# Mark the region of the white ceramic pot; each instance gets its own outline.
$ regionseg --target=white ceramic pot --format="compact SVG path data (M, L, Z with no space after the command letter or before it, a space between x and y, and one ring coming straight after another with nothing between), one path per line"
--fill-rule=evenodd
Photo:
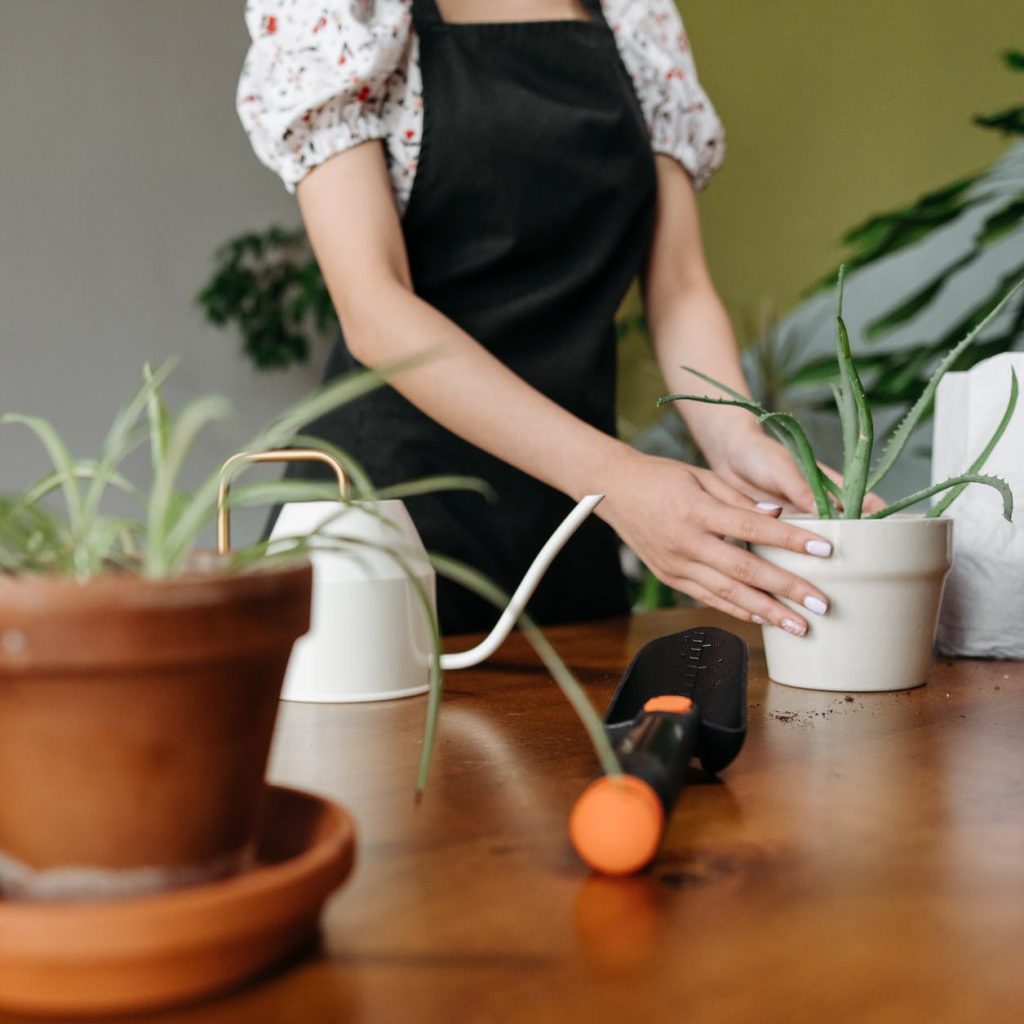
M795 637L778 628L765 626L763 633L769 676L774 681L795 687L837 691L880 691L909 689L925 683L930 666L943 583L952 561L952 519L930 519L917 515L896 515L876 520L822 520L806 516L783 516L784 521L793 523L831 540L834 553L827 559L759 545L750 547L759 556L812 582L830 599L829 612L821 617L798 608L810 627L805 637Z
M404 571L392 557L372 545L399 550L404 561L434 604L436 578L411 517L401 501L389 500L363 504L356 502L343 506L333 501L284 504L273 529L271 539L305 534L333 515L328 532L341 537L359 538L360 543L339 551L314 551L310 557L314 568L311 631L294 645L281 694L284 700L315 702L351 702L393 699L427 692L432 654L431 632L427 615Z

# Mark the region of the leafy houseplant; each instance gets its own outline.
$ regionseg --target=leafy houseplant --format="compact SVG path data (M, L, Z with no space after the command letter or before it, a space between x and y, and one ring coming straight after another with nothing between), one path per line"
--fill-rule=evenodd
M842 316L843 269L839 273L836 324L838 382L833 389L843 437L843 484L836 484L820 469L805 431L793 414L773 412L693 368L685 368L729 397L677 393L661 399L661 403L684 400L739 407L751 412L788 447L808 481L815 498L818 517L784 516L829 539L835 551L829 560L815 560L773 547L754 546L757 555L812 581L831 596L830 614L815 622L807 637L797 638L766 626L764 636L770 676L777 681L807 688L846 690L908 689L925 681L944 577L950 566L952 521L940 516L967 484L982 484L1000 493L1004 518L1012 519L1013 496L1005 481L981 472L987 458L1004 433L1015 411L1018 395L1017 375L1012 374L1007 409L988 444L964 473L920 491L864 517L863 500L893 466L932 399L941 377L996 317L1024 282L1018 282L975 328L971 329L938 363L921 395L891 434L873 465L874 426ZM945 495L922 516L895 516L899 511L939 494Z
M22 494L0 497L0 781L0 888L9 896L67 899L121 896L191 884L236 872L249 855L281 683L293 642L309 628L311 572L306 553L315 546L347 543L318 533L267 541L224 555L194 549L196 537L215 517L223 476L214 471L192 493L182 493L175 481L201 428L230 411L222 397L198 398L172 417L159 389L171 368L168 364L153 372L147 367L142 387L117 415L96 459L75 459L50 423L35 417L7 414L0 424L29 427L46 448L54 468ZM300 434L303 423L380 385L382 374L366 371L335 380L285 412L254 437L247 451L318 443ZM542 656L583 717L608 771L617 768L598 718L575 681L547 642L527 623ZM322 484L281 481L236 488L232 506L321 497ZM153 479L146 495L120 473L127 453L148 441ZM109 487L126 493L143 505L140 519L106 514L101 507ZM436 657L420 786L426 773L440 698L440 675ZM491 589L476 573L441 558L438 566L476 589ZM408 483L407 490L472 485L454 477ZM335 449L365 496L377 496L356 465ZM45 504L54 491L62 493L66 514L60 516Z

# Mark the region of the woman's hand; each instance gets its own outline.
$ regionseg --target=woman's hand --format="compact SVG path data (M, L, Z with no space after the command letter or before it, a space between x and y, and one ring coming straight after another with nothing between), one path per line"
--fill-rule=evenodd
M803 635L809 627L805 618L771 596L780 595L818 615L828 611L828 597L807 581L775 566L723 538L767 544L820 557L831 555L831 543L812 532L778 521L779 505L766 510L714 473L673 460L632 453L612 473L613 482L597 511L662 582L743 621L774 624L795 635Z
M705 453L712 468L721 478L738 490L758 501L781 505L784 511L816 514L817 508L812 491L788 450L778 441L768 436L751 421L751 428L741 431L732 430L722 436L718 445L708 445ZM864 513L872 513L885 507L885 501L875 493L865 495L863 506ZM841 475L829 467L819 463L821 470L839 485L843 484Z

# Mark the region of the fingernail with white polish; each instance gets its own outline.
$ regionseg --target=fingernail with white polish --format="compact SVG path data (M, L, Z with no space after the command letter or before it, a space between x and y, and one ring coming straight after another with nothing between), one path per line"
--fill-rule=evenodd
M790 618L782 619L782 626L784 630L795 636L803 636L806 632L806 626L797 620Z
M756 506L757 510L772 512L781 511L782 506L778 504L769 502L758 502Z
M812 612L818 615L823 615L827 613L828 609L827 603L814 595L807 595L803 601L803 605Z
M752 615L752 623L759 625L765 625L765 620L761 617L757 615Z
M812 540L805 543L805 551L810 554L821 557L829 557L832 553L832 546L830 542L822 540Z

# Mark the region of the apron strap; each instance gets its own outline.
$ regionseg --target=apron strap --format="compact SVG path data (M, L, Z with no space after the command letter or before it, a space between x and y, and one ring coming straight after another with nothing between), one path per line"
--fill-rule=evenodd
M424 28L445 25L444 20L438 8L435 0L413 0L412 9L414 26L418 32Z
M598 24L604 24L605 20L601 0L581 0L582 5L590 15L592 20Z

